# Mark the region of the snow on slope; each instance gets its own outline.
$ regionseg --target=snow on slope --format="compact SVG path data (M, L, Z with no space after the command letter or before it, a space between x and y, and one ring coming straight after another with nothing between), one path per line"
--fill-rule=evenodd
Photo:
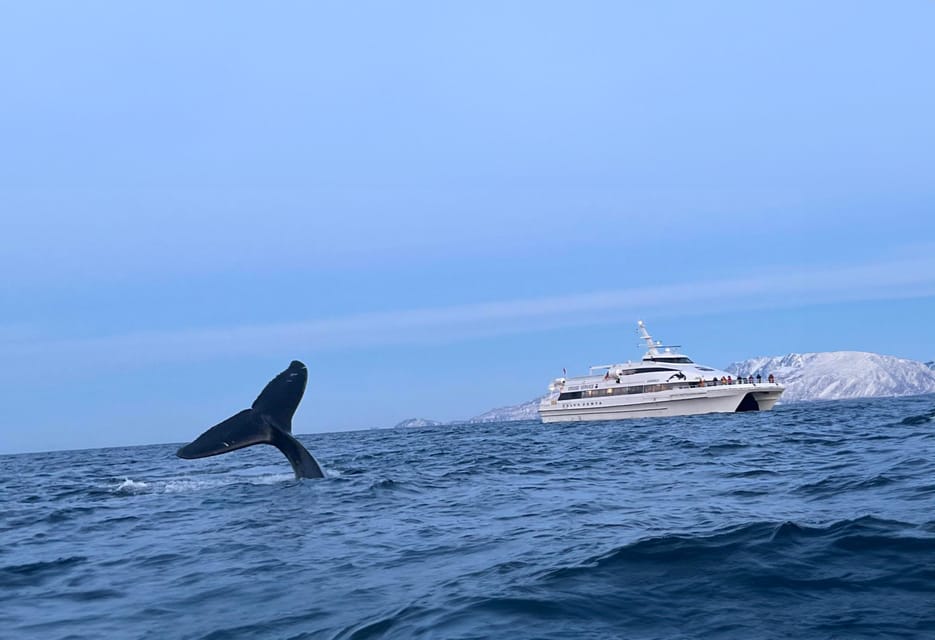
M886 396L918 395L935 392L935 361L926 363L867 352L841 351L759 357L731 364L724 369L736 375L748 376L759 374L765 379L771 372L786 388L780 402L787 403L804 401ZM469 419L468 423L538 420L538 407L541 397L516 405L496 408ZM432 420L411 419L396 426L431 426L443 424Z
M539 420L538 408L541 397L518 405L495 408L465 421L459 420L446 423L420 418L410 418L399 423L393 428L440 426L446 424L451 424L501 422L529 420Z
M421 418L409 418L396 424L393 428L411 428L430 427L439 426L445 423L439 421Z
M764 379L770 372L787 388L780 401L787 403L802 401L887 396L899 396L935 393L935 371L920 362L872 353L847 351L792 354L784 356L754 358L729 365L726 370L737 375L747 376L760 374Z
M518 405L496 408L469 419L468 423L478 423L529 420L539 420L538 407L542 398L541 397Z

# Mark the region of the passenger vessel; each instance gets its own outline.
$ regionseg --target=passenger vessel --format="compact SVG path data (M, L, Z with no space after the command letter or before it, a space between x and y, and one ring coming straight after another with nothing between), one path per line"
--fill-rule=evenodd
M658 416L680 416L719 412L765 411L772 409L784 391L784 387L770 375L766 378L735 378L725 371L695 363L674 345L664 345L654 340L641 320L637 325L640 337L648 347L641 361L591 367L588 376L555 379L549 386L549 392L539 404L540 419L546 423L575 421L612 420Z

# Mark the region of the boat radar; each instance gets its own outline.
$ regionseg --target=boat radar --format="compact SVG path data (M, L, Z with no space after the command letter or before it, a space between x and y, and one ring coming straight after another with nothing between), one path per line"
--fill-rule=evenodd
M660 340L654 342L652 337L648 332L643 321L641 319L638 323L638 330L640 337L647 344L647 353L644 359L660 356L659 349L664 349L668 354L673 349L677 349L681 347L681 345L663 345Z

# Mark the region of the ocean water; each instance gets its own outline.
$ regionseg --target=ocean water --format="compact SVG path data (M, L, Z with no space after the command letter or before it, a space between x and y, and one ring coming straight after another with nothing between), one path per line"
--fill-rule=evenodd
M556 425L527 422L309 435L301 438L329 473L328 479L295 481L282 454L270 447L256 447L209 459L184 461L173 456L178 444L0 456L0 638L90 638L207 639L252 638L935 638L935 396L779 406L772 412Z

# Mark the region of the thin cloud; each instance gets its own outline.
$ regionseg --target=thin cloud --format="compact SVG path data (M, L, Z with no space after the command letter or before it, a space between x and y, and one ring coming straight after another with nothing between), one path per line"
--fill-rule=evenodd
M780 270L753 273L741 278L652 287L644 287L571 295L357 314L305 322L131 333L76 340L37 340L18 332L0 336L0 346L8 358L40 363L52 358L82 366L120 366L229 357L252 356L410 344L444 343L559 328L628 322L649 315L700 315L747 310L803 306L827 303L935 296L935 257L917 256L911 259L836 268Z

